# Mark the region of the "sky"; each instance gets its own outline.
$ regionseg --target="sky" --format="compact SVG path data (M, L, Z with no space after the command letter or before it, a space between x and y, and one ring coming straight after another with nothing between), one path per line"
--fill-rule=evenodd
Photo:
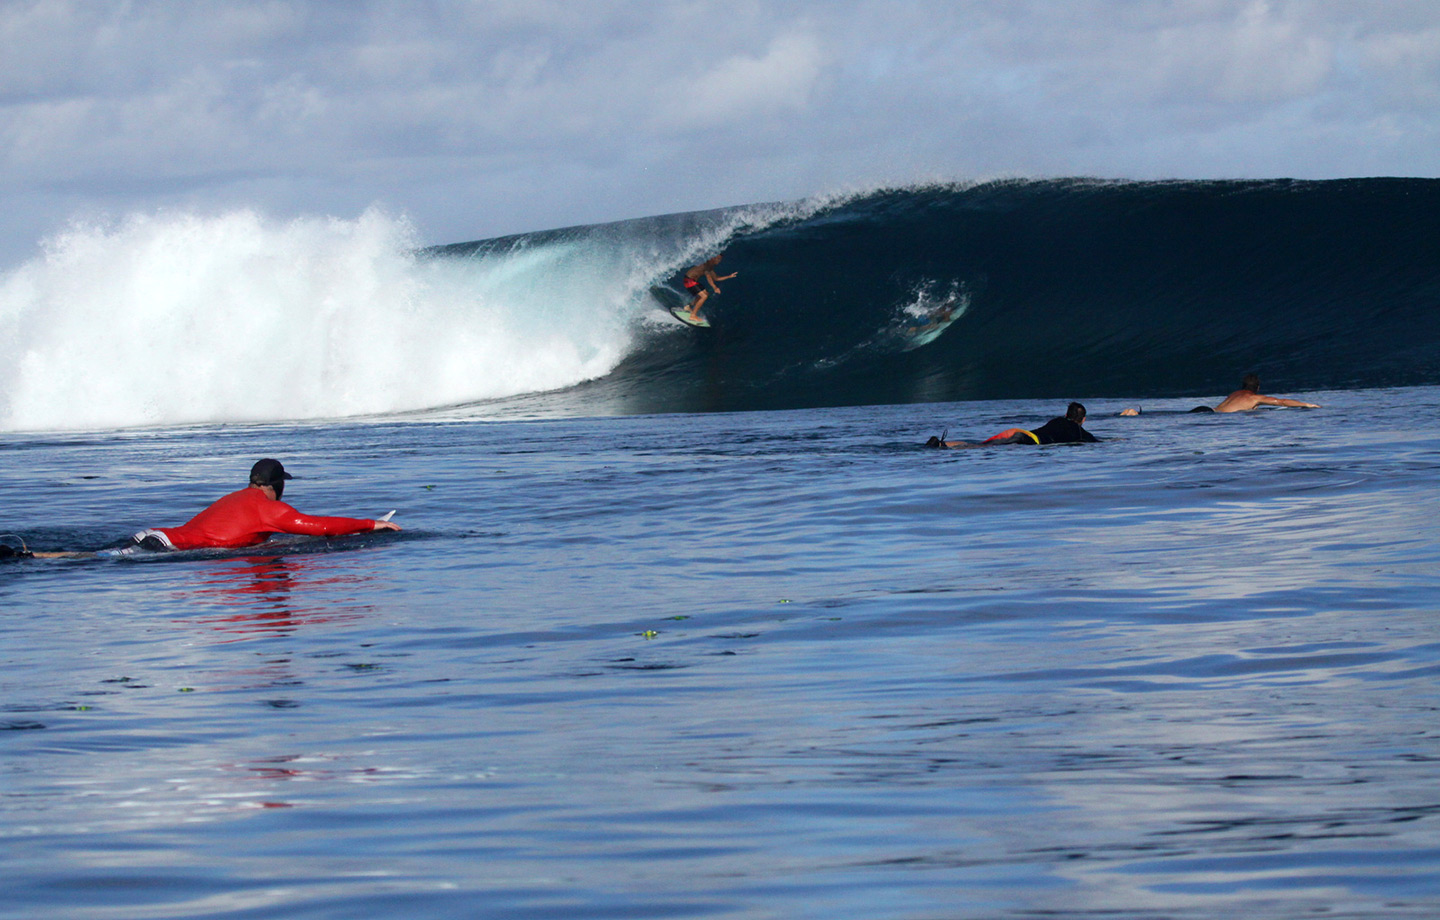
M121 220L127 215L253 209L273 218L324 215L352 219L373 205L410 220L423 243L440 244L571 225L914 183L1016 177L1182 178L1440 176L1440 4L1427 0L510 0L431 2L0 0L0 268L26 260L72 221Z

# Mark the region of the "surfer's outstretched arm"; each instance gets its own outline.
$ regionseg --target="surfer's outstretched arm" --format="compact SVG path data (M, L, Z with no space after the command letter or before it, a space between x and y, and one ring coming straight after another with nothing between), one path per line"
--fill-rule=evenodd
M11 537L19 543L19 547L6 543L0 543L0 559L24 559L33 558L56 559L85 558L94 558L95 553L89 552L65 551L32 551L18 535L7 535L5 537Z
M706 279L715 293L720 293L720 289L717 282L729 280L735 277L739 272L735 272L725 276L718 276L712 271L706 272Z
M1257 402L1260 404L1283 407L1304 408L1321 408L1318 404L1311 403L1292 399L1267 396L1258 396Z

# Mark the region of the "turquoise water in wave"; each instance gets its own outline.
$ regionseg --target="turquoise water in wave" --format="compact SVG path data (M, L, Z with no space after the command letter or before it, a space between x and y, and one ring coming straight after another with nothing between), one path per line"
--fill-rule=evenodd
M367 918L584 917L852 918L1432 916L1440 898L1438 495L1440 388L1308 393L1326 409L1202 417L1177 413L1197 400L1151 403L1141 418L1114 417L1123 404L1090 401L1096 445L939 452L917 446L931 433L973 438L1056 414L1062 402L998 402L526 422L433 417L399 422L170 429L108 434L0 435L1 526L46 549L98 549L143 526L175 524L240 483L254 458L277 455L298 475L285 496L303 511L371 516L396 508L403 535L282 543L248 554L0 565L0 828L7 918Z

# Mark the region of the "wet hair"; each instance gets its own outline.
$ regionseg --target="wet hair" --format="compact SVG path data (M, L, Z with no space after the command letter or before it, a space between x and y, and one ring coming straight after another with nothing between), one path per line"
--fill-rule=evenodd
M1083 404L1076 402L1070 402L1065 415L1066 419L1080 424L1086 418L1087 414L1086 410Z
M1260 382L1257 374L1249 373L1242 379L1241 389L1249 391L1254 393L1258 393L1260 388Z

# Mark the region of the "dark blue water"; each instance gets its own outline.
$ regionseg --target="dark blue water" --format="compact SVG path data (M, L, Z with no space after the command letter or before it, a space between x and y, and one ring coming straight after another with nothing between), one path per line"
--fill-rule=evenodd
M97 549L143 526L174 524L240 483L255 457L279 456L297 476L285 496L303 511L370 516L397 508L402 535L282 543L243 555L7 563L0 567L0 831L5 891L0 914L19 918L930 917L1430 917L1440 899L1437 564L1440 389L1426 387L1301 393L1325 408L1202 417L1160 411L1217 399L1229 387L1144 402L1146 415L1119 419L1120 400L1089 400L1096 445L939 452L917 446L931 433L971 439L1052 416L1067 398L717 414L481 422L461 411L403 422L198 427L0 438L0 525L43 549Z
M1133 183L1068 179L893 190L751 219L747 210L662 218L443 248L439 259L516 259L522 253L585 245L613 252L641 245L663 253L711 228L712 249L725 248L724 272L739 272L705 308L715 327L706 333L677 335L669 322L639 336L613 372L565 393L520 399L493 408L566 413L743 410L976 399L1099 397L1146 399L1231 390L1252 369L1274 390L1440 384L1440 179ZM913 330L945 305L960 314L938 337L918 348ZM654 281L688 263L652 263Z

